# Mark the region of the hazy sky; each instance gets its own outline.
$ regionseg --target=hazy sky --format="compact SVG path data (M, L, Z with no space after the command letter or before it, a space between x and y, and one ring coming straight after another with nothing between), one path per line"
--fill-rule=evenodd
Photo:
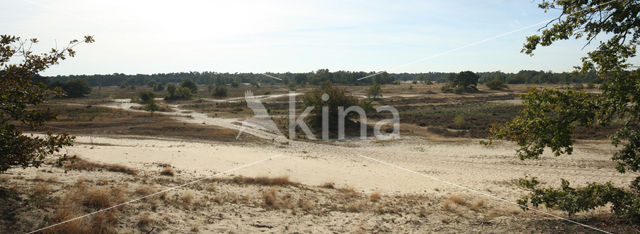
M69 40L87 35L94 35L96 43L78 47L76 57L48 70L45 75L70 74L153 73L194 71L243 72L305 72L318 69L403 72L458 71L462 70L511 72L523 69L569 71L590 48L582 49L585 41L572 41L559 43L553 47L540 49L534 57L521 54L520 50L526 36L535 32L540 27L532 27L445 54L440 53L535 24L559 14L556 10L546 14L537 7L537 1L526 0L448 1L300 1L175 1L66 0L52 1L28 0L13 0L4 3L0 11L0 33L40 38L38 49L61 47Z

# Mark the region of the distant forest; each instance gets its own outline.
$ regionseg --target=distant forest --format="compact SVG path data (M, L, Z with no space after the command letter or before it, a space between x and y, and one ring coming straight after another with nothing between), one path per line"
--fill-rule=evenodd
M384 72L370 78L359 80L357 79L376 73L372 72L362 72L340 71L331 72L327 69L322 69L307 73L268 73L268 75L283 79L279 80L257 73L229 73L207 72L192 72L145 74L128 75L120 73L104 75L75 75L40 77L45 83L62 82L79 79L86 79L90 86L96 87L101 86L140 86L145 85L152 86L159 84L179 83L188 77L198 84L232 85L240 83L263 84L283 83L287 85L303 86L307 84L316 85L329 81L335 84L356 85L369 85L375 82L381 84L395 83L405 81L411 81L429 83L439 83L448 82L456 73L433 72L423 73L390 73ZM601 79L593 73L583 74L578 74L565 72L561 73L527 70L523 70L516 73L492 72L483 72L475 73L480 76L479 83L484 83L494 80L499 80L508 84L523 84L558 83L562 84L575 83L600 83Z

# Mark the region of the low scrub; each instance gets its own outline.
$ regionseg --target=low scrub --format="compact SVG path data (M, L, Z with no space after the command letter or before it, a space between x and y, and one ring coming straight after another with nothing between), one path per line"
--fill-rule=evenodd
M73 156L66 162L63 167L68 170L100 171L104 170L114 172L118 172L127 174L132 175L137 175L137 170L123 165L117 164L108 164L92 162L86 160L77 156Z

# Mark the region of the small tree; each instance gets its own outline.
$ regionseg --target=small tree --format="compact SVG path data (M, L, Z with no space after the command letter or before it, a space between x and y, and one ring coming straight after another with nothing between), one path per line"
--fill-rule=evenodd
M377 82L368 88L366 96L370 99L376 100L382 97L382 90L380 84L377 83Z
M175 93L177 89L176 85L174 84L170 84L167 86L167 90L168 92L170 97L175 95Z
M139 94L139 97L141 101L141 103L147 103L155 98L155 93L154 93L151 91L144 91Z
M89 82L85 79L74 79L69 81L62 85L62 89L64 90L66 96L69 97L83 97L89 94L90 94L91 90L92 90L88 83Z
M501 81L496 79L497 80L493 80L486 83L486 86L492 90L501 90L506 89L509 87Z
M150 113L152 117L154 112L159 110L159 106L158 106L153 98L149 99L148 99L146 103L144 108L145 110L150 112Z
M155 91L163 91L165 89L164 85L163 85L160 83L159 83L157 84L153 87L154 92Z
M219 85L215 87L213 92L213 96L218 98L222 98L227 96L227 88L223 86Z
M460 87L465 90L464 91L468 92L472 92L477 91L477 86L479 78L480 77L476 74L470 71L463 71L456 75L455 76L452 82L454 89L458 87Z
M56 115L48 109L39 108L47 98L53 95L61 96L63 92L60 88L56 88L52 91L32 81L39 73L67 58L75 55L73 48L83 42L76 40L71 41L63 50L52 49L49 53L36 54L29 49L34 44L38 43L38 39L23 40L16 36L1 35L0 40L0 167L0 172L4 172L10 168L17 166L28 167L33 166L38 167L47 156L59 151L62 147L72 145L73 138L67 134L53 135L52 131L47 132L45 137L23 135L22 128L27 128L33 130L42 130L45 122L55 119ZM94 39L90 36L85 36L83 43L92 43ZM19 61L11 62L14 57L19 57ZM63 155L59 160L60 163L67 155Z
M311 112L311 125L318 130L321 126L322 120L322 106L328 106L329 124L330 129L335 129L339 125L337 125L339 117L338 112L338 107L342 106L345 108L358 105L358 100L354 97L348 94L344 89L333 86L329 81L323 83L320 88L315 89L304 95L303 102L305 106L311 106L314 108ZM322 99L323 94L327 94L329 99L326 101Z
M538 46L550 46L556 41L582 37L589 42L599 35L607 35L605 41L581 60L579 71L585 73L595 70L603 82L599 87L600 93L590 93L568 89L564 90L548 89L532 89L522 97L524 108L517 117L502 126L497 126L491 130L494 139L506 139L516 142L519 147L517 154L522 159L537 159L548 147L556 156L573 153L573 135L576 125L588 128L597 128L610 125L615 121L623 122L611 137L612 144L620 149L611 157L620 173L640 173L640 94L640 69L632 69L627 62L629 58L636 56L636 48L640 43L640 1L562 0L547 0L538 5L546 11L550 9L562 9L562 15L550 22L550 27L543 30L541 34L529 36L521 52L532 55ZM520 185L532 192L518 201L523 206L544 204L549 208L557 208L572 214L605 206L609 203L614 212L636 222L640 221L640 175L626 187L616 187L610 182L593 182L581 187L572 187L567 180L561 180L561 188L541 187L536 178L525 178L520 180Z
M189 89L191 93L196 93L198 92L197 87L197 85L189 78L185 79L184 79L181 84L180 87L187 88Z

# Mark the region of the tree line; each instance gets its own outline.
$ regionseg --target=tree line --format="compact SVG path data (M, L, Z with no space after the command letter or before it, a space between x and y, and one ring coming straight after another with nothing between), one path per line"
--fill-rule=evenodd
M89 75L74 75L39 77L39 80L46 83L63 82L79 79L87 80L88 84L93 87L106 86L142 86L147 85L151 87L173 83L181 83L184 79L188 78L200 85L230 85L235 86L240 83L261 84L283 84L291 86L319 85L327 81L334 84L351 85L391 84L406 81L429 83L440 83L449 82L456 73L440 72L414 73L399 73L375 72L335 71L331 72L327 69L318 69L320 70L304 73L267 73L282 80L278 80L258 73L229 73L207 72L191 72L144 74L127 75L122 73ZM601 83L602 79L597 76L595 72L580 74L567 72L557 73L549 71L522 70L516 73L507 73L498 71L492 72L477 72L479 77L478 82L482 84L496 80L509 84L529 84L552 83L558 84L579 83ZM359 80L370 75L370 78Z

